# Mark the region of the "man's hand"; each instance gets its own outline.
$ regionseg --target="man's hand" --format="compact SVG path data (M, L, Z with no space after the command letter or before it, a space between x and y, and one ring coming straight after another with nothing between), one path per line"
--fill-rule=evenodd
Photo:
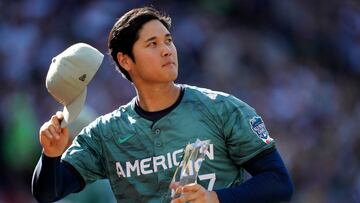
M190 184L188 185L184 185L186 186L176 188L176 191L179 192L181 191L181 196L171 201L171 203L181 203L185 202L198 203L219 203L219 201L216 192L207 190L200 185L198 184Z
M58 111L55 116L54 114L49 121L43 124L41 128L40 129L39 136L40 142L43 148L43 152L46 156L51 157L57 157L62 155L66 148L68 143L69 137L68 129L67 128L63 128L63 130L60 126L61 120L63 120L63 116L62 112Z

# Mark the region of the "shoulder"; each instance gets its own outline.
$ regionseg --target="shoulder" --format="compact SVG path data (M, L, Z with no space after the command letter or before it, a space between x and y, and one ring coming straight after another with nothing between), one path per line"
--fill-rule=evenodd
M213 100L221 98L225 98L230 96L230 94L219 91L215 91L207 88L199 87L185 84L181 86L183 86L187 94L189 94L194 97L201 97L199 98L209 99Z
M183 86L185 90L185 99L193 102L206 103L210 103L226 101L231 95L220 91L216 91L206 88L194 86L187 85L183 85Z
M198 103L205 106L215 106L219 110L227 110L231 111L231 109L241 109L246 111L250 110L251 111L255 110L252 107L245 102L241 100L233 95L224 92L212 90L211 89L193 86L187 85L182 85L185 89L186 100L193 102Z
M127 104L121 106L113 111L106 114L100 116L86 127L88 131L92 131L100 136L104 137L108 137L112 135L120 132L125 130L130 127L133 121L134 113L133 107L132 105L133 101L132 101Z

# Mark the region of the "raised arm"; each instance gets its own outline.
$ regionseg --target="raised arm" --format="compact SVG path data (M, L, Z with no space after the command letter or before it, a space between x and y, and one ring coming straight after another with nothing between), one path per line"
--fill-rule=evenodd
M34 171L32 181L32 192L36 200L40 202L52 202L60 199L73 192L81 190L85 185L83 180L76 170L70 165L60 160L60 158L67 146L69 136L67 128L60 129L60 123L63 118L62 112L57 112L48 122L44 123L40 130L39 136L40 142L43 148L43 153Z

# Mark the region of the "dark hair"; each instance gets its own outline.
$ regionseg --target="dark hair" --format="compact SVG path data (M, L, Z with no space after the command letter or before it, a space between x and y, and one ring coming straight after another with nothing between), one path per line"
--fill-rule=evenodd
M133 9L124 14L120 19L117 20L109 34L108 41L108 45L109 53L112 57L117 66L117 70L121 72L124 77L130 81L132 80L129 74L118 62L117 57L118 52L123 52L121 53L128 55L135 63L135 59L132 51L133 45L139 38L139 31L146 22L153 20L158 20L169 30L171 26L171 18L164 14L162 14L153 7L143 7L139 8Z

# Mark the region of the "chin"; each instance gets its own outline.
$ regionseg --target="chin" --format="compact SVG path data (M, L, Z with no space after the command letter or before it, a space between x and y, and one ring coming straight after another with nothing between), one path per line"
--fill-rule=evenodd
M164 78L163 82L173 82L177 79L177 75L171 75L173 76L168 76L165 78Z
M175 81L177 79L178 75L177 73L175 74L171 77L171 81Z

